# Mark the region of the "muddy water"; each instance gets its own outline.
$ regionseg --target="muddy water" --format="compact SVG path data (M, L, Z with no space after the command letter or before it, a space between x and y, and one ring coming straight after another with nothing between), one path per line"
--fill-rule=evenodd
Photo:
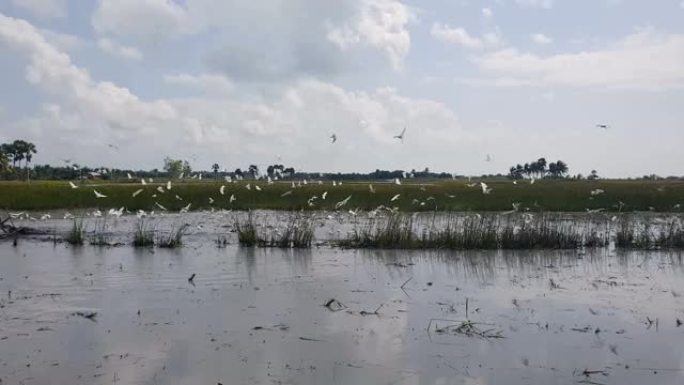
M76 248L49 242L23 241L15 248L8 242L0 243L0 377L2 384L503 384L565 384L583 381L605 384L684 384L684 326L677 327L676 319L684 320L684 265L681 254L661 252L627 253L605 250L584 254L577 252L412 252L346 251L322 247L304 251L227 248L217 249L211 236L195 235L182 250L137 251L129 247L101 248L88 246ZM469 319L479 329L505 338L487 338L460 334L448 327ZM334 312L322 305L334 297L347 308ZM76 313L98 313L91 320ZM196 273L193 284L187 279Z

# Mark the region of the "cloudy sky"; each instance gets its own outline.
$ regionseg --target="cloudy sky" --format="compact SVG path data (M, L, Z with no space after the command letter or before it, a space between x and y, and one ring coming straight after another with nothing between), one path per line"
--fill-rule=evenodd
M603 176L684 175L684 2L680 0L258 0L0 0L0 142L23 137L38 144L37 163L61 164L65 158L82 164L138 168L160 167L165 156L190 159L194 167L207 169L215 162L228 169L279 162L309 171L361 171L421 168L467 174L506 172L509 165L542 157L567 161L573 173L587 173L594 167ZM391 138L408 125L404 144ZM606 131L595 127L598 123L611 125ZM335 144L329 143L332 132L339 138Z

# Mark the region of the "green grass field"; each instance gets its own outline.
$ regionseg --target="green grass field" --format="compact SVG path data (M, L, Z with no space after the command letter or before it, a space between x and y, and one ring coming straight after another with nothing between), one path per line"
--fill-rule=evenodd
M78 189L72 189L67 182L0 182L0 210L36 210L100 208L104 209L124 207L129 210L160 210L154 202L176 212L191 202L191 210L210 209L334 210L337 202L351 196L347 204L340 209L347 210L351 209L372 210L381 205L398 208L403 211L511 211L513 203L521 203L521 207L536 211L556 211L573 212L598 209L611 211L644 211L653 210L661 212L680 211L678 204L684 203L684 181L561 181L545 180L531 184L523 180L516 185L509 181L491 181L486 183L494 190L486 196L479 186L467 187L465 181L409 181L400 185L372 182L375 192L371 192L367 183L347 183L335 187L329 182L322 184L311 183L293 188L290 181L268 184L263 181L245 181L237 183L203 182L174 182L172 190L158 193L157 186L166 186L165 182L156 184L89 182L78 184ZM93 189L105 194L107 198L96 199ZM592 197L591 190L602 189L605 193ZM136 198L131 196L137 189L144 189ZM219 187L226 185L224 196L219 193ZM236 202L228 202L232 194L236 197ZM307 202L316 195L312 206ZM324 201L321 197L325 191L328 195ZM394 201L389 201L397 194L401 195ZM255 191L256 184L263 190ZM245 188L249 182L251 190ZM212 205L209 198L215 199ZM289 195L281 196L290 191Z

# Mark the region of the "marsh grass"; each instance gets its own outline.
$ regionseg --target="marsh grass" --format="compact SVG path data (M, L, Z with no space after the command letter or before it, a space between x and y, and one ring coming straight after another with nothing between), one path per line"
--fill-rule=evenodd
M72 227L67 235L64 240L71 245L78 246L82 246L85 242L84 229L84 224L82 219L74 219L73 222Z
M154 232L146 225L144 220L140 219L136 224L132 243L134 247L150 247L154 246Z
M646 250L667 249L684 249L684 231L681 220L677 219L672 219L663 226L656 229L652 223L647 219L641 221L628 217L624 217L621 221L616 233L615 244L617 248Z
M278 229L270 234L260 234L258 230L252 213L250 212L246 221L236 220L235 227L238 234L238 241L241 246L249 247L253 247L257 246L262 247L287 248L310 248L312 244L314 236L314 223L313 219L305 216L297 215L291 218L284 229Z
M242 222L236 219L235 226L238 236L238 241L241 246L252 247L257 246L259 242L258 239L256 227L252 212L250 212L246 221Z
M187 223L182 225L174 228L167 233L158 235L156 244L160 248L178 248L183 246L183 238L189 226Z
M112 246L111 237L108 232L108 228L106 219L102 219L95 223L95 227L93 232L89 238L89 243L94 246Z
M490 215L471 215L462 219L451 218L444 224L433 224L417 232L413 217L400 213L392 213L385 219L373 220L360 229L355 229L346 239L340 240L337 245L346 248L401 249L441 249L466 250L527 249L576 249L582 247L603 247L609 245L609 229L599 227L590 221L580 224L573 224L551 215L543 214L536 217L526 214L514 219Z
M633 181L619 180L591 181L543 180L531 185L525 182L514 185L507 179L484 179L494 192L484 196L480 188L467 188L465 180L446 181L442 180L407 180L399 186L382 181L351 182L332 188L329 180L322 184L312 183L292 190L290 181L270 184L260 181L248 181L226 184L225 197L217 197L217 191L224 182L178 181L174 183L174 193L153 198L154 191L162 182L141 187L139 183L100 181L83 182L80 189L71 189L67 182L45 181L34 181L30 184L17 182L0 182L0 208L10 210L36 210L92 208L102 204L92 192L92 187L108 196L107 203L113 207L125 207L132 211L154 209L156 201L174 212L191 202L193 210L214 209L250 210L265 209L294 211L333 210L336 203L351 195L348 206L368 211L389 203L394 195L401 194L401 198L390 204L404 211L451 211L490 212L510 210L512 202L520 202L521 206L537 212L583 212L587 209L604 209L608 211L648 211L651 206L658 212L681 211L684 181ZM264 188L262 192L246 191L246 183L257 184ZM601 189L606 192L598 196L590 196L590 190ZM313 195L319 197L312 206L307 204ZM133 198L132 193L141 188L145 191ZM375 193L369 191L368 182L373 184ZM234 194L238 199L232 202L227 198ZM213 204L209 204L208 197L217 198ZM175 200L175 194L183 197L183 201ZM319 199L326 190L327 200ZM281 196L288 191L293 191L289 196Z

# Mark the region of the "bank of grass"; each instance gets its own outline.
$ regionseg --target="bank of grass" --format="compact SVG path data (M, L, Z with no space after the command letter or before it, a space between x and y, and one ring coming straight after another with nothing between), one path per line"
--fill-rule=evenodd
M655 211L660 212L681 211L679 204L684 204L684 181L572 181L542 180L532 184L524 180L516 184L502 180L486 182L493 191L490 195L483 194L479 186L467 188L466 181L404 181L401 186L386 182L372 182L375 193L370 191L368 182L346 182L341 186L333 187L330 181L320 185L312 182L299 187L292 188L292 182L278 182L271 184L254 180L235 183L207 182L174 182L172 190L159 193L157 187L164 186L165 182L143 186L139 183L117 183L91 182L80 184L78 189L72 189L67 182L0 182L0 210L33 210L102 208L125 207L129 210L158 210L155 201L172 211L178 211L190 203L193 210L218 209L252 210L262 209L296 211L301 210L334 210L336 203L352 196L342 210L352 209L371 210L381 205L396 207L402 211L462 211L485 212L510 210L512 203L520 203L522 207L538 212L577 212L600 209L611 212L624 211ZM95 198L93 188L109 197L100 199ZM604 190L603 194L591 196L591 190ZM138 189L144 189L136 198L131 195ZM219 187L226 185L224 196L219 193ZM254 185L259 185L262 191L255 191ZM397 194L401 194L397 200L389 202ZM317 197L310 206L309 201L313 196ZM236 201L230 202L231 195L235 195ZM320 199L327 190L326 200ZM248 183L252 190L245 188Z
M140 219L135 226L132 245L139 248L146 247L150 247L154 246L154 234L152 230L148 228L144 220L145 219Z
M618 248L629 249L646 250L675 249L679 250L684 249L684 228L680 219L675 218L667 221L664 225L656 226L647 219L643 220L636 220L628 216L621 219L621 220L615 236L615 246Z
M356 228L347 238L337 242L339 246L347 248L396 249L435 249L468 250L525 249L576 249L586 247L604 247L610 244L610 229L590 220L573 224L547 213L537 216L515 214L515 218L490 215L474 215L463 218L452 218L438 225L415 225L412 216L402 213L393 213L387 217L371 221L360 228Z
M79 219L74 219L72 226L70 230L67 234L64 239L68 244L75 246L82 246L85 241L83 220Z
M189 226L190 225L185 224L178 226L173 228L167 232L158 234L157 238L156 243L159 248L171 249L178 248L183 246L183 239Z
M251 212L245 221L236 220L235 226L238 236L238 241L241 246L248 247L253 247L257 246L262 247L291 248L310 248L312 244L314 235L314 223L312 218L298 215L293 216L287 223L284 228L276 228L267 232L260 232L254 218Z

